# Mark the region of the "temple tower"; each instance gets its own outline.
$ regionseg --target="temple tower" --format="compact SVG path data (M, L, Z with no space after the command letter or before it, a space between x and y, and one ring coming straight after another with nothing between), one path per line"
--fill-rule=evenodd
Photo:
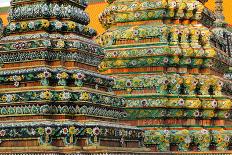
M218 49L219 49L225 53L229 60L231 56L232 54L232 44L231 46L232 40L232 34L228 29L228 24L225 20L225 18L223 12L223 0L215 0L215 16L216 20L214 22L212 30L213 34L211 37L212 42L214 46ZM222 58L220 53L217 49L218 57Z
M125 98L126 109L128 116L125 122L135 125L146 130L146 145L155 151L224 151L229 149L231 134L231 130L229 124L231 124L231 101L229 91L224 84L228 80L223 78L225 71L229 68L230 64L225 57L225 53L214 47L211 41L212 33L210 28L212 28L215 20L215 14L203 6L206 1L190 0L108 0L109 4L99 17L101 23L107 30L97 38L97 42L104 46L106 56L103 62L100 64L99 69L103 74L116 77L114 92L118 95ZM220 14L222 8L218 8ZM217 5L222 3L219 0Z
M137 128L118 123L118 120L126 115L125 111L120 108L124 106L124 100L114 95L111 88L114 82L112 78L97 73L97 67L104 56L102 48L91 39L97 34L95 30L87 26L89 22L89 17L85 10L87 6L87 2L83 0L12 0L9 18L9 23L4 29L3 36L0 41L0 57L1 61L0 76L0 154L4 153L43 154L77 154L114 152L123 153L135 151L143 152L147 150L142 148L143 142L143 134L142 130Z

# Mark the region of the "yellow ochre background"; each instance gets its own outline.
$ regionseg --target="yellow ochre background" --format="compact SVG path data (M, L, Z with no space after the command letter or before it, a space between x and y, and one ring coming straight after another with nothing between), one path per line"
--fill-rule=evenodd
M90 26L94 28L100 33L104 32L104 30L100 24L98 20L98 16L103 10L107 5L107 3L101 2L97 3L93 3L89 4L89 5L86 11L89 13L91 21L90 24ZM224 0L224 12L226 19L226 21L231 24L232 24L232 0ZM207 2L206 6L212 10L214 10L215 4L214 5L214 0L209 0L209 2ZM3 20L5 26L7 23L7 13L2 13L0 16Z

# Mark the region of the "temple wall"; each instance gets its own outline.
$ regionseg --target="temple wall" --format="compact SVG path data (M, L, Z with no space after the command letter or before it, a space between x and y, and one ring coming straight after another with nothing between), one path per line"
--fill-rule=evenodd
M90 26L92 26L94 28L100 33L104 32L104 30L100 24L98 20L98 16L106 6L108 4L104 2L98 2L96 3L90 3L90 4L87 9L87 11L89 14L91 18ZM231 12L232 4L231 0L224 0L224 8L225 8L224 12L226 19L227 22L232 23ZM0 16L3 20L5 25L6 23L7 25L7 12L4 10L1 11L1 7L0 9ZM214 9L214 0L209 0L208 4L207 2L207 7L211 8L209 9Z

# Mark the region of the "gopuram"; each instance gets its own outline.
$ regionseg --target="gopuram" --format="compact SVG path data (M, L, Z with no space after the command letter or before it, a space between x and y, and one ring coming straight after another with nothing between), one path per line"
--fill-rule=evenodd
M231 94L232 96L231 70L232 34L228 29L224 19L223 13L222 0L215 0L216 8L214 13L205 7L206 0L108 0L108 5L99 17L100 22L107 29L104 33L96 38L97 42L104 47L105 59L100 63L99 70L103 74L111 76L116 79L112 90L119 96L125 98L125 109L127 113L127 119L123 118L123 122L136 126L145 130L145 145L154 152L162 152L177 153L183 152L194 154L201 152L203 154L212 154L213 152L232 154L232 137Z
M103 49L91 39L97 34L95 30L87 26L90 20L88 15L85 11L87 4L85 0L12 0L9 15L9 24L5 27L1 26L0 57L0 154L47 154L51 155L60 154L98 154L114 152L118 154L123 154L133 152L145 152L150 150L144 147L144 134L142 129L122 124L118 120L127 116L123 108L125 104L123 98L115 96L112 91L114 80L107 76L98 74L97 71L99 64L104 57Z

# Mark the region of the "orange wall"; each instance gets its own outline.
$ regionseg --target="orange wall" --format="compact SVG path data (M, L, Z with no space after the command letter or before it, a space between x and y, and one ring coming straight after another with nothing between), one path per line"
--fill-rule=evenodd
M90 26L94 28L100 33L104 32L104 30L100 24L98 20L98 16L103 10L107 5L108 4L103 2L101 3L90 4L87 9L87 11L89 14L91 18ZM232 9L232 0L224 0L224 12L226 19L226 21L232 24L232 14L230 9ZM205 5L208 7L213 10L214 8L214 1L216 0L209 0L209 2ZM0 17L4 20L4 24L8 23L7 22L7 18L6 14L0 14Z

